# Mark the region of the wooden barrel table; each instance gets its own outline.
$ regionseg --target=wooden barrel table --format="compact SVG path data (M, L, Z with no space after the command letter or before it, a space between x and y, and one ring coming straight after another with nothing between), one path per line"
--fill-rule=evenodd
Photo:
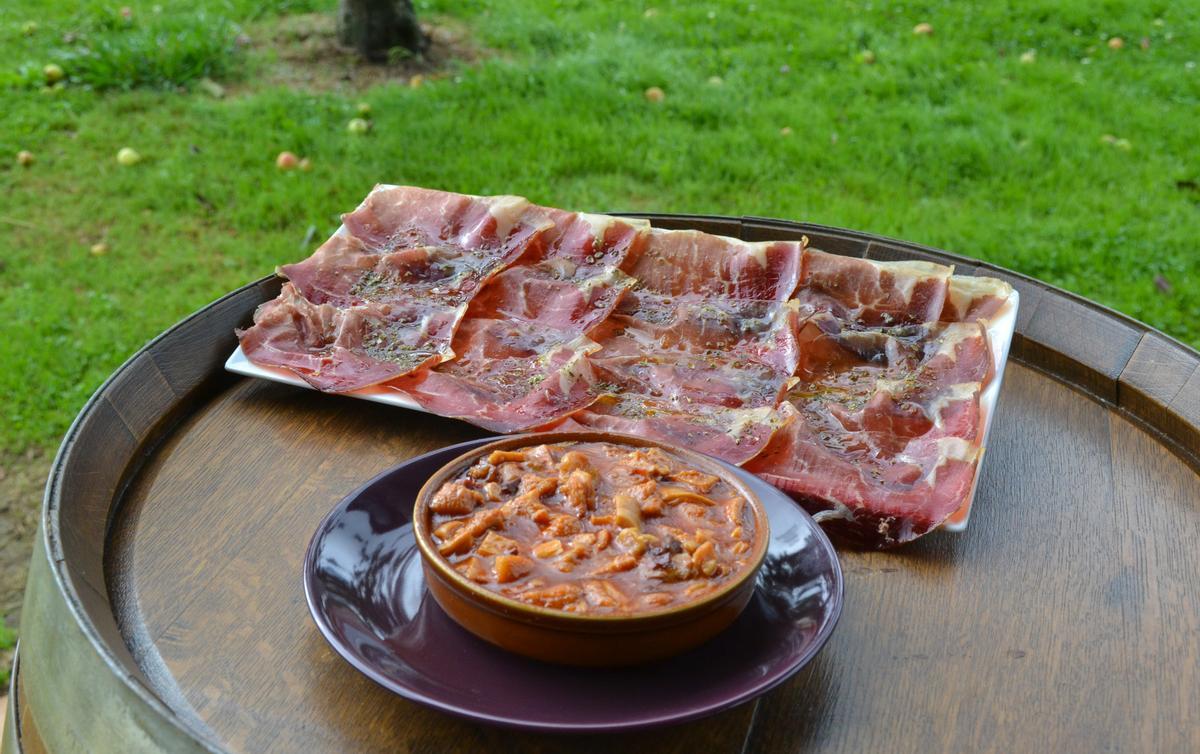
M616 735L580 737L536 735L477 725L421 707L375 686L327 647L308 615L300 581L303 552L319 520L347 491L399 460L480 434L464 423L227 374L222 367L257 305L277 294L280 282L267 278L228 295L171 328L124 364L91 399L69 431L54 464L30 572L3 752L235 751L239 752L564 751L788 752L793 751L1200 751L1200 355L1131 319L1020 275L936 250L846 230L758 218L645 215L658 227L694 228L749 240L810 238L816 248L876 260L923 259L1010 281L1022 295L1017 331L969 528L961 534L938 532L893 552L840 552L846 579L844 614L827 648L788 683L755 701L687 726Z

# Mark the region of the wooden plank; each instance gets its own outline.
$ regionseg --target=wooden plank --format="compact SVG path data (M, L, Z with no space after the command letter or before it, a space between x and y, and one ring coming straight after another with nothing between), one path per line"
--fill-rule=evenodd
M1144 335L1118 381L1118 404L1136 417L1162 432L1183 448L1193 453L1200 453L1200 438L1196 417L1182 416L1172 404L1181 394L1189 379L1196 374L1200 362L1195 353L1178 343L1157 333L1151 332ZM1181 399L1186 403L1187 395Z
M49 754L33 716L31 708L27 701L23 684L18 674L16 678L16 693L13 700L19 723L15 727L15 731L19 736L20 754ZM18 754L16 750L11 754Z
M1125 708L1138 711L1126 718L1125 729L1112 750L1159 752L1200 752L1200 647L1194 637L1200 637L1200 546L1200 489L1196 475L1147 433L1133 429L1127 420L1114 413L1109 418L1116 515L1110 525L1118 540L1113 548L1105 548L1106 556L1117 568L1102 588L1103 610L1119 615L1119 632L1107 641L1122 648L1117 658L1106 652L1096 659L1111 661ZM1176 720L1176 724L1162 724L1165 719Z
M106 391L106 398L116 411L138 444L150 439L152 432L179 403L178 397L150 355L143 352L126 365Z
M148 352L167 382L178 395L185 396L209 380L222 375L219 367L236 346L235 328L248 326L255 307L271 289L278 289L278 281L263 279L215 302L173 328L171 335L150 345Z
M60 559L70 554L70 571L75 578L104 592L103 555L110 509L128 463L134 456L138 445L119 415L107 400L101 397L81 420L64 459L65 470L55 488L54 508L58 515L58 527L51 530L52 557Z
M1200 456L1200 369L1194 372L1169 405L1170 410L1169 421L1164 430L1180 442L1185 450L1194 456Z
M9 689L0 687L0 754L17 754L19 746L17 735L18 718L14 706L16 699L16 687L14 682Z
M1047 291L1042 297L1024 333L1021 358L1036 364L1050 373L1110 403L1117 403L1117 381L1133 354L1142 336L1140 329L1060 293Z
M1121 391L1120 406L1133 408L1130 402L1140 398L1153 401L1156 405L1167 406L1177 396L1187 381L1196 371L1200 362L1193 352L1168 338L1157 333L1150 332L1145 334L1119 378Z

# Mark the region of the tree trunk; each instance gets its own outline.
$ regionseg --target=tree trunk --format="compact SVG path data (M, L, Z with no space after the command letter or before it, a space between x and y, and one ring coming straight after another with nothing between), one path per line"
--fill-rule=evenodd
M426 49L427 41L419 26L411 0L341 0L338 12L338 34L342 43L355 49L366 59L373 62L386 62L393 48L403 48L418 55Z

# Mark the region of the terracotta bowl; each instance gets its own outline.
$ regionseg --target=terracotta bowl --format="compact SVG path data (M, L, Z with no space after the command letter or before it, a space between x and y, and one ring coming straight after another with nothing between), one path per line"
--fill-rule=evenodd
M766 555L769 536L767 515L760 499L726 465L707 456L664 443L610 432L550 432L505 438L464 453L434 473L419 491L412 519L427 584L434 599L455 622L478 637L507 650L539 660L580 666L611 666L635 664L671 656L700 645L730 625L744 609L754 593L758 572ZM657 447L674 454L692 467L717 476L747 500L747 509L753 512L756 535L748 568L720 589L685 604L623 615L586 615L530 605L490 591L461 575L438 553L430 533L431 512L428 506L438 488L491 452L568 441L605 442L632 447Z

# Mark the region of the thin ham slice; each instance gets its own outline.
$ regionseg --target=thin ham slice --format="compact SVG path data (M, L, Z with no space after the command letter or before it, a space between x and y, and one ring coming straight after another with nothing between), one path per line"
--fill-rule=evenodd
M389 382L381 388L403 392L432 413L462 419L495 432L517 432L541 428L596 401L589 364L584 357L599 347L584 335L566 339L535 324L476 318L464 322L456 336L457 358L438 367Z
M590 357L597 385L607 398L572 417L578 425L655 437L668 442L682 442L733 463L745 463L764 447L778 423L774 410L796 367L799 356L795 336L799 322L799 308L789 303L724 298L680 299L639 291L626 297L617 312L595 334L603 349Z
M604 320L636 281L619 269L631 253L639 253L650 226L644 221L546 209L553 224L518 262L496 276L473 301L469 316L515 319L584 334Z
M954 276L950 281L944 306L939 319L944 322L970 322L991 320L999 314L1012 293L1012 288L1009 284L995 278L965 276Z
M723 299L679 300L640 291L629 295L594 336L604 348L590 359L614 391L632 392L681 404L709 404L735 408L777 405L780 392L797 366L799 356L796 335L801 313L795 305L771 301Z
M618 268L645 238L648 224L609 217L548 210L554 224L518 262L493 279L472 303L469 313L454 341L456 360L388 384L388 388L401 391L432 412L457 417L498 432L522 431L550 424L593 403L599 395L587 356L600 348L586 336L606 319L634 281Z
M626 269L646 290L666 295L784 301L790 298L800 278L803 253L803 242L747 242L690 230L672 231L654 229L651 233L645 249Z
M254 326L238 333L244 353L256 363L290 369L314 387L327 392L344 392L379 383L443 360L458 317L455 313L425 311L419 307L383 306L371 303L345 308L309 302L290 283L284 285L279 297L260 306L256 313Z
M815 317L806 322L801 337L804 359L797 372L799 382L788 392L779 414L784 426L773 437L769 446L745 467L790 493L829 529L865 546L886 547L908 541L936 527L960 506L971 489L981 449L980 392L990 376L992 361L984 328L975 322L901 328L899 334L841 329L837 321Z
M810 248L806 250L797 298L799 302L816 310L830 312L842 320L866 326L885 326L938 321L943 309L953 268L921 261L877 262L831 254Z
M727 408L711 405L694 404L689 407L632 393L606 394L589 407L574 414L563 424L555 426L555 430L582 429L611 431L651 438L685 447L723 459L735 464L745 464L763 449L781 423L779 413L770 406L754 408Z
M419 246L451 246L461 250L483 252L504 257L515 251L519 253L527 249L539 234L553 225L545 212L521 197L511 196L482 197L407 186L380 185L375 187L359 207L341 218L345 229L373 250L381 253Z
M316 388L334 393L361 389L453 358L452 338L470 303L482 287L507 265L522 255L552 223L544 212L518 197L476 197L400 187L385 187L374 190L357 210L344 217L344 226L308 259L279 269L290 281L287 293L273 308L260 310L253 327L239 335L245 355L257 364L291 369Z

